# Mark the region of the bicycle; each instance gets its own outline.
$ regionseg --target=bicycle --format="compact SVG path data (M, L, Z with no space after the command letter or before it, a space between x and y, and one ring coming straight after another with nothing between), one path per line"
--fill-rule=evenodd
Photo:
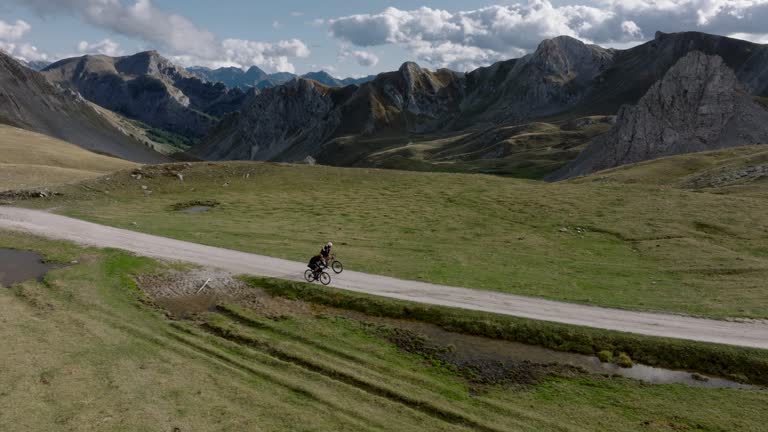
M310 283L315 282L313 281L318 281L324 285L329 285L331 282L331 277L329 273L324 270L315 271L311 269L307 269L304 274L305 280Z
M335 255L331 255L329 259L329 265L326 267L330 267L333 271L334 273L339 274L343 272L343 265L340 261L336 260L336 259Z

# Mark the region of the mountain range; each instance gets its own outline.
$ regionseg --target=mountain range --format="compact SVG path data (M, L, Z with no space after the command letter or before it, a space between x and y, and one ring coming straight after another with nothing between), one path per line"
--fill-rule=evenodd
M268 74L256 66L252 66L248 70L232 67L213 69L202 67L191 67L186 70L209 82L221 83L231 88L239 88L245 90L255 88L261 90L283 84L299 76L294 74L283 72ZM341 87L351 85L359 85L374 79L373 75L367 77L339 79L324 71L318 71L301 75L301 78L313 80L330 87Z
M241 111L226 118L194 151L203 158L293 161L311 157L324 164L374 166L384 153L406 159L421 151L421 162L430 162L433 169L444 168L448 162L485 161L507 157L517 151L513 137L506 133L510 128L518 128L522 134L529 134L530 125L544 121L563 128L582 118L581 125L593 124L595 116L616 115L624 104L635 104L680 60L693 51L720 58L723 66L731 70L746 94L768 97L768 46L702 33L657 34L653 41L627 50L608 49L583 43L568 36L543 41L535 52L522 58L502 62L464 74L444 69L433 72L408 62L397 71L380 74L372 81L350 88L333 88L305 79L297 79L279 87L249 95ZM560 160L547 166L551 172L563 167L589 143L589 138L575 146L577 151L558 154ZM414 143L429 142L431 147L414 151ZM552 142L543 139L544 146L552 147ZM444 144L434 146L436 139L444 140Z
M439 171L476 172L558 180L619 165L679 153L767 142L765 109L768 99L768 46L698 32L657 33L653 40L628 50L608 49L563 36L543 41L533 53L465 73L444 69L433 71L407 61L397 70L358 80L340 80L322 71L298 77L289 73L268 74L258 68L182 69L152 50L125 57L87 56L63 60L45 67L41 75L17 63L4 62L2 74L27 76L13 84L19 89L34 81L35 89L15 90L16 94L41 92L49 97L66 98L71 110L98 116L108 124L94 128L81 119L73 123L87 130L121 134L111 143L110 153L137 148L136 140L148 143L141 133L133 133L133 121L153 129L153 136L171 133L196 145L189 151L204 160L316 161L323 164ZM46 110L47 104L17 110L18 98L5 98L1 121L65 138L76 133L50 126L59 121L61 110ZM83 145L94 147L93 141L82 139Z

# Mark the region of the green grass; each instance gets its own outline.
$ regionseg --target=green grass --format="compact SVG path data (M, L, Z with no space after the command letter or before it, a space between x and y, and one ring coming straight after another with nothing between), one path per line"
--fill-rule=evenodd
M376 140L357 139L353 145L339 146L340 150L369 152L353 165L417 171L492 174L519 178L540 179L561 167L576 157L581 149L593 138L609 129L610 125L595 117L595 123L578 129L560 128L565 123L532 123L511 127L498 127L489 129L434 136L411 136L386 145ZM333 161L335 151L325 158ZM375 149L377 143L385 149ZM350 161L346 160L342 165L349 165Z
M101 223L210 245L304 261L329 239L336 244L337 253L348 269L424 281L619 308L676 312L712 317L768 317L768 221L765 217L768 206L765 196L692 192L666 186L610 182L552 184L487 176L280 165L243 162L146 169L143 180L135 180L126 172L63 190L64 197L19 204L50 208L63 214ZM173 210L177 203L214 200L221 204L206 214L184 214ZM181 170L184 182L172 174Z
M50 187L66 183L71 183L101 176L117 170L129 168L136 164L91 152L72 144L43 135L9 126L0 125L0 191L15 189L27 189L43 187Z
M751 166L764 165L768 163L768 147L763 145L730 148L722 150L689 154L658 159L624 166L603 171L590 176L574 179L570 182L584 184L594 182L618 182L627 184L640 183L650 185L662 185L679 187L683 188L692 187L693 180L709 177L727 170L736 170Z
M729 377L734 380L768 385L768 351L672 339L649 337L630 334L512 317L488 313L395 300L302 283L260 278L245 278L252 286L262 288L272 295L361 312L366 315L420 321L437 325L449 331L511 341L540 346L554 350L606 357L619 358L628 354L630 359L643 364L666 368L698 371L702 373Z
M649 430L674 431L687 429L760 431L764 425L764 408L768 400L767 392L695 388L678 385L651 386L624 379L583 376L573 378L553 377L527 387L492 386L474 390L461 376L416 354L408 354L371 333L357 321L328 315L286 314L275 320L248 309L228 306L226 313L209 313L196 322L168 320L161 311L154 309L133 281L133 274L164 271L164 265L115 251L77 248L68 243L46 241L22 235L0 233L0 246L37 250L62 263L75 259L80 263L50 272L43 283L27 283L0 290L3 372L0 376L0 430L158 431L231 431L254 430L354 431L379 430L408 431L440 430L507 431Z
M188 150L195 144L194 140L182 136L159 128L151 128L147 130L147 137L158 143L171 145L181 150Z

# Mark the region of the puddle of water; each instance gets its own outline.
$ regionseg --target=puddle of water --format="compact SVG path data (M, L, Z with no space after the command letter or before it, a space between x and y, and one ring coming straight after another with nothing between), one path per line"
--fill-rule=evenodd
M181 210L179 210L180 213L195 214L203 213L207 212L213 208L209 206L193 206L195 207L191 207Z
M60 265L49 264L45 263L40 255L34 252L3 249L0 249L0 285L7 287L30 280L36 280L41 281L45 274L51 270L60 267Z
M498 362L513 361L518 362L525 361L542 364L554 363L579 367L591 373L617 375L654 384L683 384L699 387L742 389L760 389L758 387L740 383L721 378L707 377L689 372L666 369L637 364L630 368L623 368L611 363L603 363L596 357L572 353L562 352L525 344L449 332L431 324L377 317L374 321L411 330L426 337L434 343L441 345L452 345L457 347L451 355L463 362L491 361Z

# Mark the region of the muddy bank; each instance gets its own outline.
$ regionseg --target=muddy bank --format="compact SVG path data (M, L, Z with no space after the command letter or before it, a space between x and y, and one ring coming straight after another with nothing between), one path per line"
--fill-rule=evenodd
M481 377L490 374L491 379L504 380L504 371L521 372L532 379L537 379L548 374L571 375L576 371L605 376L618 376L634 379L652 384L683 384L699 387L746 389L755 389L759 387L740 383L717 377L712 377L690 372L658 368L640 364L635 364L628 368L612 363L600 361L597 357L551 350L535 346L512 342L450 332L432 324L386 318L372 317L346 311L336 311L344 315L393 328L402 329L408 333L403 333L410 341L403 343L401 336L390 340L406 351L417 352L423 348L428 356L437 351L440 359L458 367L481 368L478 372ZM447 350L439 347L450 347Z
M423 356L427 361L436 362L455 371L475 386L494 385L532 385L549 376L563 376L572 377L582 375L620 376L654 384L682 384L705 387L751 389L755 387L715 377L709 377L684 371L671 370L636 364L628 368L600 361L597 357L551 350L535 346L483 337L450 332L435 325L422 322L370 316L362 313L273 296L260 289L253 288L226 273L202 270L188 272L175 272L138 278L139 286L143 289L175 319L194 319L195 315L207 312L215 312L218 304L232 303L248 308L268 318L275 319L296 315L314 319L322 316L349 319L359 322L364 330L393 344L406 352Z
M42 281L43 278L48 271L61 267L61 265L46 263L40 255L34 252L4 249L0 249L0 285L7 287L20 283L32 280Z

